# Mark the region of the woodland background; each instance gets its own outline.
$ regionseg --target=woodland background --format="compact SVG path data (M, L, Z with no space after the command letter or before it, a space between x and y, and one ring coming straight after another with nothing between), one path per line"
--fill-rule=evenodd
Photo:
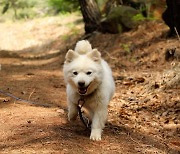
M162 19L162 14L167 9L166 0L96 0L78 0L0 0L0 104L0 153L94 153L151 154L155 153L162 154L178 154L180 150L180 62L179 18L174 13L173 20L177 22L177 32L174 31L174 25L171 31ZM79 118L76 123L72 124L67 121L67 112L65 87L62 70L65 55L68 49L72 49L77 41L83 39L88 39L94 48L97 48L101 52L102 56L111 66L116 85L116 92L109 106L109 112L108 121L104 130L102 141L96 142L89 140L89 131L85 129ZM82 13L88 11L87 4L92 4L86 16ZM179 4L177 0L177 6L179 8Z

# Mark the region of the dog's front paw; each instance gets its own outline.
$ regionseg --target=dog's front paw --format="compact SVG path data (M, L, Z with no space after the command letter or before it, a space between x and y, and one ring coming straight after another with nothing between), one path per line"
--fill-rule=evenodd
M100 141L101 139L101 129L92 129L90 137L91 140Z

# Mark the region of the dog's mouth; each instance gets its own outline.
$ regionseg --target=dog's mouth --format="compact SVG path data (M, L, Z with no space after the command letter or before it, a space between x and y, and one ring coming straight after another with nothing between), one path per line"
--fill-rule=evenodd
M85 95L87 91L88 87L82 87L84 88L79 87L78 90L80 95Z

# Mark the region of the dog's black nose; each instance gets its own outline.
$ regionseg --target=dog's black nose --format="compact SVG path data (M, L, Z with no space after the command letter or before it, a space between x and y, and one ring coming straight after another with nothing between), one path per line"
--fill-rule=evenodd
M78 82L79 87L84 87L85 86L85 82L83 81L79 81L81 82Z

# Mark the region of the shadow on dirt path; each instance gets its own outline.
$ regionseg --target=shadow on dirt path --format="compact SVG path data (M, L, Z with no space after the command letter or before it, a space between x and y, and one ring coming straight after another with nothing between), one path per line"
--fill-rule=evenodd
M150 153L155 151L160 153L166 149L165 145L152 138L142 134L135 132L130 128L123 126L117 126L110 123L107 124L103 134L103 140L99 142L94 142L89 140L89 136L90 132L87 130L85 130L78 119L76 124L70 124L66 119L66 115L61 109L61 113L58 108L46 108L30 106L19 104L12 104L7 110L3 109L5 118L0 120L4 122L4 129L0 130L4 130L4 134L1 134L0 145L0 151L5 153L10 151L15 153L20 152L31 153L35 152L37 153L41 152L46 153L50 152L52 153L61 152L63 151L69 153L95 153L93 152L102 153L144 153L145 151ZM173 152L166 150L167 154ZM6 126L8 128L5 132Z

